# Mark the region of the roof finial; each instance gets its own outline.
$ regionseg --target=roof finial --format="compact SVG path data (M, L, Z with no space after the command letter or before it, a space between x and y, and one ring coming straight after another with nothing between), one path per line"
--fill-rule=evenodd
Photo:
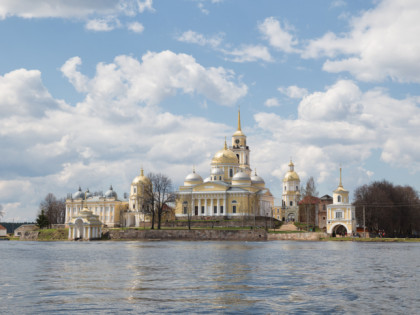
M144 173L143 166L141 166L141 172L140 176L144 176Z
M239 105L238 112L238 131L241 131L241 126L240 111L240 107Z
M225 135L224 149L225 150L227 150L227 146L226 137Z
M342 173L341 162L340 165L340 178L339 187L343 187L342 182Z

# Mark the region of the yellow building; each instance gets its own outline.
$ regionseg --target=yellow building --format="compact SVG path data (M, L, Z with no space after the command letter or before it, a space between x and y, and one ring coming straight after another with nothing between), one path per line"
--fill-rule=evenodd
M152 189L152 184L149 178L145 176L143 168L141 168L140 175L136 176L131 183L128 209L123 213L123 226L129 227L133 226L138 227L140 226L141 222L150 222L150 218L147 200L147 195L151 193Z
M327 234L340 235L344 234L351 235L356 232L355 207L349 203L349 191L344 189L342 184L341 167L340 170L340 180L338 188L333 192L333 203L328 205L327 206Z
M204 180L194 171L185 178L184 185L179 187L175 213L177 217L186 217L190 216L201 217L228 216L226 217L245 216L270 216L274 199L269 189L265 187L265 181L255 172L252 176L252 171L250 165L250 151L246 141L246 137L241 129L240 113L238 110L238 128L232 137L232 145L228 148L226 141L223 148L215 154L211 161L210 176Z
M299 208L298 203L301 199L300 186L300 180L299 176L294 169L294 165L292 161L290 161L289 166L289 171L285 175L283 182L282 207L284 211L283 216L286 221L297 221L299 217Z
M73 219L78 217L81 215L83 208L87 208L92 214L97 215L101 223L109 227L121 226L122 212L127 206L128 202L123 200L119 200L117 194L112 187L103 195L93 195L87 189L86 193L82 192L81 188L75 193L68 196L66 200L66 209L65 224L68 225Z

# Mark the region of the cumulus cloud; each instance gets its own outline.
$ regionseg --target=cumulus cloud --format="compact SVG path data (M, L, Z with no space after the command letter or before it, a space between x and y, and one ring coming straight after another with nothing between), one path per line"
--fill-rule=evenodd
M17 1L11 0L5 0L0 2L0 20L15 16L22 18L59 18L86 21L85 28L90 31L103 32L111 31L122 26L119 17L133 17L145 11L154 11L152 0L91 0L87 1L83 0L74 0L70 2L65 0L38 0L40 1L24 0ZM132 22L127 24L127 28L131 31L139 33L143 31L142 25L137 22Z
M232 56L231 60L235 62L253 62L261 60L267 62L272 62L273 60L270 53L267 48L267 47L259 45L246 45L239 48L230 51L226 50L223 50L224 53L229 56Z
M275 165L274 160L280 160L287 161L290 155L294 157L295 164L299 165L299 173L303 176L316 176L320 183L332 177L332 170L337 169L339 161L350 168L358 175L352 178L360 178L367 182L372 175L372 171L359 167L371 156L374 151L380 150L382 160L392 166L409 168L414 172L420 172L420 147L412 144L418 142L414 139L419 134L420 108L420 99L413 97L408 97L404 99L396 99L388 95L386 91L381 89L374 89L363 92L353 81L345 80L339 80L334 85L326 87L325 91L318 91L310 94L303 98L298 106L298 115L296 119L285 118L273 113L257 113L254 117L259 128L263 130L263 138L255 140L259 147L253 149L254 157L261 153L260 148L270 148L270 155L276 158L268 162L274 169L273 174L281 179L288 165ZM353 185L360 185L356 181Z
M383 0L373 9L362 12L359 16L353 17L350 21L351 31L339 35L328 31L323 37L310 41L301 55L305 58L314 58L325 57L330 58L322 65L325 71L336 73L345 71L349 72L359 80L366 81L381 81L387 78L400 82L420 82L418 74L420 70L420 46L417 36L420 32L420 3L416 1L399 1Z
M62 71L79 92L89 89L89 98L94 102L102 102L108 99L116 100L119 104L113 109L117 111L123 106L134 103L156 104L165 98L175 94L179 91L188 94L200 94L213 101L222 105L230 106L234 104L247 93L247 85L233 82L235 73L220 67L216 68L212 67L206 68L197 63L192 56L184 54L176 54L170 51L164 51L159 53L149 52L143 55L141 62L132 57L126 56L119 56L115 58L114 63L108 64L98 63L95 77L89 80L76 69L81 62L79 57L70 58L62 67Z
M86 18L93 15L105 15L105 16L122 14L132 16L147 10L153 11L152 0L139 1L137 0L88 0L74 0L70 2L66 0L40 0L36 1L30 0L22 0L18 1L12 0L3 0L0 4L0 19L4 19L8 17L15 16L25 18Z
M188 30L182 34L176 39L179 41L189 43L197 44L201 46L209 46L213 48L217 48L221 43L223 39L223 34L219 34L215 36L207 37L202 34L196 32L191 30Z
M300 99L307 95L308 93L307 89L298 87L299 86L293 85L292 86L286 87L280 87L279 86L278 91L290 98L296 99Z
M101 18L89 20L84 27L88 30L101 32L104 31L110 31L121 26L121 24L118 19L112 18Z
M298 43L297 39L291 34L292 27L285 23L283 23L283 27L278 20L273 17L268 17L263 22L258 25L259 30L265 39L268 40L271 46L279 50L283 51L287 53L296 52L297 50L295 47Z
M15 116L31 116L40 117L44 115L47 110L59 107L62 102L53 98L43 84L41 78L41 73L37 70L18 69L8 73L3 76L0 76L0 113L2 117ZM7 132L7 130L2 130L0 134Z
M264 105L268 107L275 107L280 106L280 104L277 98L270 98L265 101Z
M137 33L142 33L144 31L144 27L141 23L137 22L133 22L129 24L128 23L128 28L129 30L134 32Z

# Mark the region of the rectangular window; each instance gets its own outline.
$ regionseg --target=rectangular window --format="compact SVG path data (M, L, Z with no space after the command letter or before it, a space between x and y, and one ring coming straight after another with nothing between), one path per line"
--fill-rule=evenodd
M184 214L187 214L187 208L188 207L184 206L183 211Z
M214 214L217 214L217 206L214 206Z
M223 213L223 209L224 210L222 205L221 207L220 205L220 213Z
M232 208L232 212L235 213L236 213L236 206L233 206Z
M340 219L344 216L342 216L342 212L337 212L335 213L336 215L335 219L336 217L336 219Z
M290 201L290 206L293 206L293 201Z
M201 213L204 214L205 212L205 206L201 206Z

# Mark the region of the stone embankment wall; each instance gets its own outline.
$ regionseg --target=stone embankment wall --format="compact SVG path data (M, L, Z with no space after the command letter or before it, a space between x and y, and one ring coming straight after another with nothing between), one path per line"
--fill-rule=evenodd
M303 233L272 233L268 234L268 236L267 240L271 241L272 240L305 240L316 241L321 239L327 237L327 234L323 232L305 232Z
M145 240L195 240L199 241L203 240L234 241L267 241L267 232L264 230L142 230L130 229L128 230L110 230L105 233L107 234L111 240L134 240L138 239Z
M38 240L39 231L26 231L21 235L20 236L20 240L27 241L34 241Z

